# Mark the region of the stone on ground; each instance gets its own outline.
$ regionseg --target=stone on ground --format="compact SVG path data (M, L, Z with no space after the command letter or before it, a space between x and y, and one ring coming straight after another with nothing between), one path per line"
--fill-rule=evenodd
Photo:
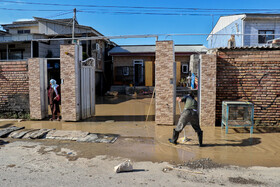
M52 130L54 131L50 131L46 136L46 139L50 139L65 140L72 140L74 141L78 139L86 137L89 133L90 132L74 131L70 131L56 130Z
M19 139L23 137L28 133L30 132L37 131L34 129L21 129L23 130L13 131L12 134L11 132L9 136L10 138Z
M53 130L51 129L40 129L40 130L33 132L30 134L30 138L33 139L38 139L45 138L48 133L49 132Z
M89 134L85 137L77 139L78 142L93 142L98 139L98 135L96 134L90 133L92 134Z
M127 160L122 163L114 167L114 171L117 173L124 172L133 171L133 167L130 161L131 160Z
M77 139L78 142L85 142L102 143L113 143L117 140L118 136L119 135L109 134L99 134L91 133L86 136L87 137Z
M24 129L24 127L20 127L13 126L9 127L8 127L0 130L0 138L3 138L8 136L11 132L16 131L22 129Z

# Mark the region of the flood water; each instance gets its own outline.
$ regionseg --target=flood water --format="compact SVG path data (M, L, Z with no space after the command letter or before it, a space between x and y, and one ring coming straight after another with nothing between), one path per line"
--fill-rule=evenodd
M136 98L128 97L129 98L120 97L118 98L106 98L97 102L96 109L96 117L85 121L79 122L46 121L0 122L0 128L4 128L12 125L21 126L30 129L39 129L44 128L62 130L79 130L93 133L116 134L121 135L116 142L112 144L96 143L84 143L71 141L44 140L40 141L43 145L49 145L68 148L78 153L76 157L92 158L98 155L104 155L127 158L138 161L148 161L159 162L166 161L172 163L181 163L186 161L204 158L209 158L216 162L226 164L230 164L242 166L257 166L280 167L280 127L255 127L251 136L248 129L240 128L229 128L229 133L225 135L225 130L218 127L202 127L204 134L204 147L198 147L197 137L190 125L185 128L187 137L190 141L176 145L170 144L167 139L172 137L172 130L175 126L160 126L151 121L154 115L154 101L147 97ZM182 131L179 140L182 140L184 134ZM179 110L177 105L177 114L179 114ZM149 112L148 122L146 117ZM37 140L28 140L32 142Z

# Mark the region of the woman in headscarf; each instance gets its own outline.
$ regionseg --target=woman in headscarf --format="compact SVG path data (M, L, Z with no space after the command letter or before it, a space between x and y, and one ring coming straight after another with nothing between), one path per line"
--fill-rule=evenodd
M49 119L51 120L55 120L56 118L59 122L60 118L60 111L59 107L60 95L60 89L59 85L56 84L56 80L52 79L50 81L50 86L48 90L48 96L51 110L52 114L52 118Z

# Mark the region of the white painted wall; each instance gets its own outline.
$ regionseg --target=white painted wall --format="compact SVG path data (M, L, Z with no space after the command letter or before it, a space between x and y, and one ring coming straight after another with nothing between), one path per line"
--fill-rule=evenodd
M271 21L259 20L251 20L249 21L245 21L245 25L244 32L246 34L254 34L254 35L244 36L244 46L261 46L264 44L259 44L258 41L258 31L261 30L274 30L275 35L276 33L275 38L276 38L280 37L280 21L275 20Z

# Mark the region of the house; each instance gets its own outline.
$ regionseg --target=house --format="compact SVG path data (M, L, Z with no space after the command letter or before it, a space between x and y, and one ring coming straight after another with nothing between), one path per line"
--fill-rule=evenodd
M276 38L280 37L280 14L249 14L245 13L247 14L242 14L225 16L221 16L212 30L210 34L207 38L208 44L208 48L228 47L229 42L233 42L231 46L239 47L254 46L262 46L266 45L268 41Z
M60 45L73 43L72 42L73 19L50 19L34 17L34 20L24 21L16 21L10 24L2 24L4 31L0 31L0 62L5 61L26 60L29 58L46 58L48 61L48 79L55 78L60 83L59 67L60 49ZM78 41L80 45L82 45L82 50L83 59L90 57L94 58L96 62L96 75L97 93L102 92L104 81L108 79L104 78L105 64L105 60L110 61L107 55L108 50L111 49L114 44L107 39L90 39ZM81 25L75 20L74 38L99 37L104 37L101 33L91 27L87 26Z
M117 46L110 50L109 54L113 59L113 85L124 85L147 86L154 86L155 76L154 72L155 64L155 45L124 45L120 46ZM190 61L191 55L196 54L207 53L207 48L202 45L174 45L175 56L175 60L177 63L177 84L182 78L186 78L190 72Z

